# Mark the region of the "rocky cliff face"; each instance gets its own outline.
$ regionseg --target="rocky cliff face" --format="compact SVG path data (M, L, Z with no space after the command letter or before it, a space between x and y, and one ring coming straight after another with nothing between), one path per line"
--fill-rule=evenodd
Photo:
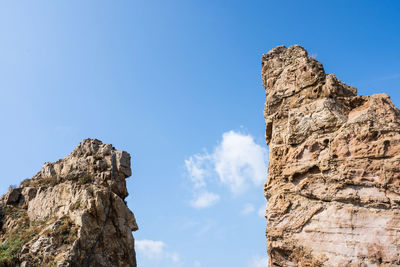
M356 88L346 85L331 74L325 74L322 64L307 55L305 49L299 46L286 47L280 46L262 56L262 72L263 84L266 90L265 118L266 122L266 139L270 149L268 179L265 185L265 195L268 200L266 212L267 222L267 247L271 266L400 266L400 112L393 105L388 95L357 96Z
M125 179L131 175L130 156L127 152L116 150L110 145L103 144L98 140L86 139L78 145L72 153L63 159L53 163L45 163L40 172L35 175L32 179L26 180L17 188L12 188L0 200L0 266L55 266L62 267L87 266L89 256L90 266L129 266L136 267L133 232L138 229L133 213L129 210L124 201L128 194ZM113 181L110 188L112 170L113 172Z

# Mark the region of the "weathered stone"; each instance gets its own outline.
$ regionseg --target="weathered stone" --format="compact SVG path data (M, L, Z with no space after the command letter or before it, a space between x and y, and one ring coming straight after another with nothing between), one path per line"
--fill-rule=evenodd
M0 241L5 244L23 239L19 253L7 261L1 262L0 256L0 266L13 266L21 263L27 266L60 266L64 267L85 266L89 254L101 230L110 209L109 218L90 259L91 266L127 266L136 267L136 260L132 232L138 229L133 213L129 210L123 199L128 195L125 179L131 175L130 156L128 152L115 150L111 145L102 144L100 140L86 139L78 145L72 153L63 159L52 163L45 163L41 171L29 180L25 180L19 188L13 189L0 199ZM115 153L115 165L112 185L111 202L109 189L112 165L112 153ZM7 204L12 203L10 207L1 203Z
M18 204L19 200L20 200L21 196L22 189L20 188L11 188L6 194L4 198L4 203L7 205L11 205Z
M25 261L21 263L20 267L31 267L31 265L27 262Z
M29 204L29 200L30 201L34 198L35 198L37 192L36 188L32 187L24 187L22 190L22 195L24 198L26 204Z
M299 46L286 47L280 46L263 55L262 66L263 83L266 90L265 117L266 121L266 140L270 149L268 177L265 187L265 195L268 200L266 211L267 225L267 245L270 266L400 266L400 164L400 113L385 93L371 96L357 96L356 88L346 85L331 74L325 74L322 64L308 55L305 49Z

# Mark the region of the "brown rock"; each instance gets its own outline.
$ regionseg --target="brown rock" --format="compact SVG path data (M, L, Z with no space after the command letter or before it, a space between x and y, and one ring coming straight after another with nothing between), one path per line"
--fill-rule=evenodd
M0 241L3 248L13 248L12 251L0 249L0 266L15 266L19 264L23 266L56 266L63 267L86 266L87 259L90 254L90 266L127 266L136 267L136 260L132 232L138 229L133 213L129 210L124 200L128 194L125 179L131 175L130 156L128 152L115 150L111 145L102 144L100 140L86 139L68 156L56 162L46 162L41 171L29 180L25 180L19 188L10 189L8 193L0 199ZM112 186L111 199L109 189L111 174L112 153L115 153L115 167ZM90 252L101 232L100 238L92 254ZM109 217L102 233L101 230L110 210Z
M400 266L400 164L400 113L385 93L371 96L357 96L356 88L344 84L333 75L325 73L321 63L307 55L306 50L299 46L285 47L281 46L269 51L262 59L262 76L266 94L265 112L266 126L266 140L270 150L268 178L265 184L265 195L268 200L266 212L267 224L267 245L270 266Z
M21 196L21 193L22 189L20 188L11 188L6 194L4 197L4 203L7 205L17 204L20 200Z

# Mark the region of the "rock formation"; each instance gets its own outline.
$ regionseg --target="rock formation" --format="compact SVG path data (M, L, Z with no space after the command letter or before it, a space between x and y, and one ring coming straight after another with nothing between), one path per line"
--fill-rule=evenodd
M133 213L128 208L124 200L128 194L125 179L131 175L130 156L127 152L115 150L111 145L107 145L98 140L86 139L78 145L72 153L63 159L53 163L45 163L40 172L31 179L26 180L17 188L11 188L0 200L0 266L51 266L64 267L87 266L87 260L90 255L90 266L96 267L107 266L136 267L136 262L132 232L138 229ZM113 181L110 188L112 170L113 172Z
M265 195L268 200L266 212L267 222L267 246L270 266L400 266L400 112L392 103L388 95L357 96L356 88L344 84L334 75L325 73L321 63L307 55L306 50L299 46L286 47L280 46L262 56L262 76L266 94L265 114L266 124L266 140L270 150L268 177L265 187Z

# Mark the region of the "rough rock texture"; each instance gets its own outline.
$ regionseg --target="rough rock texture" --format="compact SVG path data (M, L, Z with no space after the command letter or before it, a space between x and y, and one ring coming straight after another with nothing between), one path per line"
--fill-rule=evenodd
M356 88L346 85L331 74L325 74L322 64L307 55L305 49L299 46L286 47L280 46L262 56L262 76L266 94L265 114L266 122L266 139L270 149L268 179L265 185L265 195L268 200L266 212L267 222L267 245L270 266L400 266L400 112L392 103L388 95L357 96Z
M0 266L54 266L63 267L86 266L88 254L96 240L104 223L111 203L112 203L109 219L99 240L90 261L90 266L129 266L136 267L136 262L132 232L138 229L133 213L129 210L124 201L128 194L126 187L125 179L131 175L130 156L127 152L115 150L111 145L107 145L98 140L86 139L78 145L72 153L63 159L53 163L45 163L40 172L35 175L32 179L26 180L17 188L11 188L0 200ZM115 156L114 180L112 186L112 201L110 201L109 188L111 173L112 150Z

